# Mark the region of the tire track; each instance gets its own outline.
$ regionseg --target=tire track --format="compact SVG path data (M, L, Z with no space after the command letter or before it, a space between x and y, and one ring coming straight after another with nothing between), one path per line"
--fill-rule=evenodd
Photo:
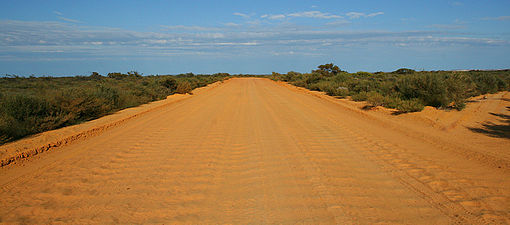
M485 187L486 183L481 184L472 179L462 178L462 172L453 172L450 167L438 164L433 160L428 160L415 154L411 154L409 150L395 145L379 137L371 135L366 131L362 131L352 124L347 128L344 120L340 121L331 114L316 110L319 107L310 107L309 109L317 114L322 113L329 122L342 130L339 134L349 134L345 141L349 143L352 149L353 147L366 152L366 157L381 163L384 169L401 181L405 185L419 194L425 199L430 202L432 206L442 210L445 214L461 223L469 222L479 224L493 223L504 224L508 223L509 214L508 209L508 191L501 193L501 186L498 191L492 191L492 193L483 193L479 192L475 193L464 190L474 187ZM305 120L310 117L304 117L300 119L296 119L295 123ZM491 205L499 206L499 210L494 210ZM328 127L322 127L320 131L324 131ZM420 162L427 166L421 166L416 162ZM498 190L498 187L493 187L492 189ZM488 199L492 204L486 203ZM297 139L307 138L301 137Z

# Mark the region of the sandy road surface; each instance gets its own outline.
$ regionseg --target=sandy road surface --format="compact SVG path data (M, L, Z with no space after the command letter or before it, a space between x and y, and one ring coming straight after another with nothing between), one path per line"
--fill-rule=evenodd
M283 87L269 80L253 79L232 79L217 87L200 93L190 98L151 112L109 130L98 136L36 156L29 161L0 168L0 221L4 223L121 224L297 224L500 224L510 224L510 173L508 169L469 159L445 148L441 143L428 140L426 136L409 135L401 130L386 127L332 102Z

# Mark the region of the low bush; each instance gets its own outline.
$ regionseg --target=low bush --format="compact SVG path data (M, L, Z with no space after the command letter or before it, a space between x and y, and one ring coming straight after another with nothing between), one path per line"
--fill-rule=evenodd
M182 94L191 93L192 89L193 90L190 83L191 82L185 81L178 83L176 90L176 93Z
M177 82L174 78L168 77L160 81L161 85L164 87L169 89L173 91L177 88Z
M367 96L366 100L369 105L373 107L379 106L383 106L385 102L384 100L385 100L384 96L377 92L370 92L366 94L368 95Z
M368 92L361 91L363 92L356 93L351 96L352 100L357 101L366 101L368 97Z
M423 110L424 108L424 106L419 99L411 99L409 100L403 100L397 105L396 109L404 113L413 112L418 112Z

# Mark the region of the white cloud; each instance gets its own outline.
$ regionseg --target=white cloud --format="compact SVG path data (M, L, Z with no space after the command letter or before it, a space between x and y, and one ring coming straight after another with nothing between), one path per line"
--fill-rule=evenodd
M194 26L176 25L162 25L160 26L166 30L175 30L194 31L214 31L219 30L219 28L213 27Z
M317 11L307 11L303 12L298 12L286 14L279 14L271 15L265 14L260 17L274 20L295 17L307 18L328 19L337 19L344 18L341 16L323 12Z
M68 18L60 16L58 16L58 18L64 21L68 22L77 23L81 23L81 21Z
M497 17L488 17L482 19L484 20L492 20L503 21L510 20L510 16L501 16Z
M439 29L451 30L458 29L463 29L467 27L465 25L455 24L434 24L429 27L431 27Z
M349 18L354 19L360 18L360 17L365 15L364 13L354 12L350 12L346 14Z
M85 57L114 57L118 56L127 57L155 57L173 55L191 55L195 54L214 55L264 54L264 52L293 52L300 55L310 54L319 51L328 51L334 48L341 48L346 46L375 45L394 46L398 45L415 46L449 46L453 45L470 46L490 45L495 46L510 45L510 40L486 37L473 37L468 34L453 33L448 31L425 31L403 32L363 31L353 32L331 29L331 25L343 25L351 22L344 20L331 21L327 26L303 26L288 24L239 25L234 29L226 24L220 27L178 26L163 26L165 30L158 32L141 32L105 27L92 27L76 24L71 24L60 22L47 22L0 20L0 58L4 56L15 56L21 59L33 59L61 57L63 61L76 56ZM51 54L62 50L62 54L56 55ZM49 54L42 58L40 54Z
M232 14L238 16L245 18L250 18L250 15L242 13L236 12Z
M334 26L341 26L346 25L351 23L350 21L346 20L335 20L337 21L328 22L327 25Z
M372 13L367 15L367 17L374 17L379 15L383 15L385 13L383 12L375 12L377 13Z
M226 23L223 25L230 27L236 27L241 25L236 23L230 22Z
M350 13L345 13L347 14L345 15L351 19L357 19L363 17L374 17L379 15L383 15L385 13L383 12L378 12L367 14L359 12L348 12Z
M261 18L265 18L273 20L283 19L287 17L286 16L282 14L270 15L265 14L261 16Z
M334 15L329 13L325 13L318 11L308 11L304 12L301 12L288 14L289 17L302 17L311 18L330 19L335 19L342 18L342 16Z
M428 27L431 27L439 29L451 30L460 29L464 29L468 27L465 24L467 23L459 19L455 19L452 24L433 24Z
M54 14L57 15L57 18L64 21L68 22L77 23L81 23L81 21L65 17L64 18L64 14L62 12L58 11L53 11Z

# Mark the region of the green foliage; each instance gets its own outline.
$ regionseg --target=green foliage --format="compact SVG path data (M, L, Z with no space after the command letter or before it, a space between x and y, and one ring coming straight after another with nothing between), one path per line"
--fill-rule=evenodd
M186 81L184 81L178 84L176 89L176 93L182 94L191 93L192 89L190 82Z
M119 72L111 72L113 73L108 73L107 77L109 78L120 79L128 77L128 75L127 74L123 74Z
M311 71L320 74L324 76L333 76L343 71L341 70L340 70L338 66L337 66L332 63L328 63L330 64L319 65L317 70Z
M139 78L143 77L141 76L143 75L136 71L131 71L127 73L128 77Z
M359 77L368 77L373 76L373 74L368 72L366 72L360 71L355 74L355 75Z
M401 74L413 74L417 71L411 69L405 68L401 68L397 70L392 73Z
M177 82L174 78L168 77L166 78L161 81L161 85L164 87L169 89L173 91L174 90L177 88Z
M89 77L89 78L94 79L100 79L104 77L102 76L97 72L92 72L90 76Z
M446 84L444 82L445 78L443 74L431 73L425 73L427 74L422 74L406 76L401 78L397 83L397 88L402 95L404 99L408 99L417 98L421 99L426 105L437 107L446 107L449 103L447 88Z
M356 93L351 96L352 100L357 101L366 101L368 98L368 92L362 91L357 93Z
M379 106L383 106L385 102L384 101L385 99L383 95L377 92L372 91L372 92L367 93L367 98L366 100L369 105L373 107Z
M424 108L424 106L419 99L411 99L409 100L402 100L396 107L396 109L404 113L413 112L418 112L423 110Z
M508 85L507 81L506 83L500 76L499 78L496 74L482 73L475 76L473 76L473 80L477 87L479 94L490 93L495 93L499 91L507 89Z

